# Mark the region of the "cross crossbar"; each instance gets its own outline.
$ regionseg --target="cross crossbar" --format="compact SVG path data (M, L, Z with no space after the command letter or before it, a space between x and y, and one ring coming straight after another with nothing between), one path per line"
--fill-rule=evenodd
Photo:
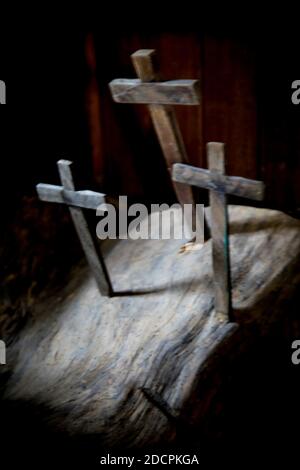
M153 104L172 105L199 105L200 101L199 96L199 80L176 80L161 82L144 82L139 79L115 79L109 84L112 95L115 101L119 103Z
M173 165L173 169L172 176L175 181L207 189L209 190L209 195L211 214L212 258L215 293L215 311L225 317L232 321L231 285L230 268L230 255L228 221L228 213L226 195L230 194L256 200L262 200L264 195L264 183L260 181L225 175L224 143L211 142L207 144L207 151L209 166L209 170L199 168L183 164L177 163Z
M75 191L72 175L70 167L72 162L65 160L59 160L57 163L62 186L51 185L47 184L39 184L36 186L39 198L43 201L59 203L63 203L69 206L70 213L87 260L96 280L100 293L105 296L112 296L113 290L107 269L99 245L89 230L87 222L83 213L82 208L87 209L95 209L106 200L103 194L87 190L83 191Z
M87 209L92 209L96 210L99 205L105 202L105 195L103 194L88 190L75 191L71 190L67 190L60 186L53 185L40 183L36 187L40 200L48 202L60 203L64 203L71 206L79 207Z
M200 187L205 189L212 190L245 198L256 200L262 200L264 196L264 192L265 186L263 182L249 179L241 177L221 175L216 179L213 175L210 170L208 170L178 163L173 165L173 179L176 181Z
M147 104L158 139L164 155L167 167L170 173L171 173L173 163L188 163L188 158L184 143L176 117L174 110L171 105L199 105L200 101L200 84L198 80L183 80L161 81L157 68L155 64L156 54L154 49L140 49L130 56L139 79L117 79L112 81L109 86L114 100L120 103ZM181 205L188 204L192 204L193 208L193 226L195 227L196 218L199 217L196 206L192 188L186 184L179 184L173 180L173 186L178 200ZM190 226L192 236L193 228ZM205 228L207 231L207 226L205 223Z

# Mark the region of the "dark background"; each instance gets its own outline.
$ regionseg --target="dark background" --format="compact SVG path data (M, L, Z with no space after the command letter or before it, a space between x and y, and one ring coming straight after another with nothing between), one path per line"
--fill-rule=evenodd
M290 21L286 32L269 19L267 23L239 22L206 21L202 16L196 23L177 20L170 25L157 22L121 24L121 12L117 23L111 14L106 17L107 23L82 20L79 28L71 21L26 23L1 32L0 77L7 84L7 105L0 108L1 200L2 204L0 246L3 302L1 309L6 315L0 317L0 333L14 327L20 317L29 315L33 299L51 282L59 286L71 265L81 257L81 250L65 208L38 202L34 186L39 182L59 184L56 161L63 157L72 160L75 183L78 189L96 189L113 196L125 194L136 200L172 202L175 198L165 164L146 106L117 104L112 101L108 87L109 80L135 76L129 55L140 48L156 48L162 78L197 78L201 80L202 100L200 107L177 107L176 112L190 161L194 165L206 167L205 143L209 141L225 141L227 174L264 180L267 190L264 206L282 210L299 217L300 197L300 107L291 103L291 83L300 77L297 30ZM207 203L207 191L200 191L200 202Z
M170 197L170 186L158 144L145 106L122 105L113 103L107 86L110 80L135 76L129 55L139 48L156 48L163 79L186 78L197 78L201 81L202 101L200 107L177 107L176 111L191 164L206 166L205 145L207 141L221 141L226 143L227 172L231 174L264 180L268 189L266 205L295 210L300 205L299 178L300 174L299 107L291 104L291 82L299 77L297 31L291 30L282 34L275 28L263 33L258 29L223 28L208 26L202 22L198 30L177 28L166 30L143 28L127 31L114 28L109 31L98 28L43 28L37 26L21 30L16 37L13 29L1 42L1 79L6 81L8 106L1 108L1 156L3 164L2 188L15 184L14 192L34 194L34 185L41 179L53 180L56 176L55 161L63 154L74 161L77 181L85 179L110 193L119 193L151 198ZM158 183L153 189L152 176Z
M227 22L199 15L196 22L189 13L169 25L154 18L151 25L135 20L125 27L120 11L87 23L83 20L78 29L71 18L61 24L48 23L46 16L29 24L13 25L6 31L1 31L0 58L0 78L7 84L7 106L0 106L1 216L0 251L1 281L0 338L12 341L32 314L36 299L41 293L65 283L70 267L83 256L66 208L38 202L34 186L39 182L59 184L56 162L62 156L74 161L74 178L78 189L95 189L112 195L127 194L133 199L152 201L174 201L174 196L162 155L153 130L146 107L116 104L112 102L107 84L111 79L135 77L129 54L140 48L153 48L157 50L161 73L165 79L184 78L197 78L201 80L202 102L199 107L181 108L176 111L191 164L206 167L205 144L209 141L225 141L228 174L264 180L267 186L265 206L286 211L299 217L300 195L300 107L291 104L291 82L300 78L298 28L284 17L275 25L271 12L266 21L259 22L248 15L246 6L243 20ZM277 335L264 348L264 358L260 366L260 350L249 367L249 377L241 370L234 394L228 397L227 420L224 427L229 447L239 438L239 429L243 429L241 439L263 442L264 436L280 446L284 436L295 439L290 419L295 410L299 385L295 369L291 367L289 354L290 340L296 332L291 325L283 342ZM12 421L20 411L7 409L3 414L10 436L14 436L22 420L18 438L21 442L32 413L30 409ZM260 416L265 424L254 433L244 427L243 418L254 428ZM37 424L33 436L36 440L40 430ZM280 424L282 432L279 436L275 431ZM204 191L200 196L205 203L207 196ZM58 441L62 447L71 445Z

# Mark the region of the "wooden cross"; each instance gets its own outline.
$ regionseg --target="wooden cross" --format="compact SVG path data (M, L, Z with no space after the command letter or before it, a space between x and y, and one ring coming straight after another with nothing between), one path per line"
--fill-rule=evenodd
M72 175L70 167L72 162L65 160L59 160L57 163L62 186L58 186L40 183L36 186L39 198L43 201L68 204L70 213L87 260L96 280L100 293L105 296L111 296L113 291L108 272L102 255L97 243L89 230L87 222L81 208L96 210L99 205L105 202L105 197L103 194L87 190L81 191L75 191Z
M204 188L209 190L211 215L212 253L213 266L215 290L215 310L232 320L231 294L230 275L230 259L228 229L228 212L227 207L226 194L230 194L256 200L262 200L264 195L264 183L260 181L225 175L224 150L224 144L212 142L207 144L207 152L208 156L209 170L207 170L183 164L175 164L173 167L173 180Z
M173 164L178 163L187 163L188 161L186 150L184 144L174 111L170 105L199 105L200 101L200 88L198 80L185 80L159 81L159 76L154 65L155 50L149 49L143 49L137 51L131 56L134 67L139 79L114 79L109 85L114 100L119 103L143 104L147 104L149 109L156 133L166 161L168 169L171 174ZM194 208L194 216L196 216L195 209L195 203L191 186L173 181L173 186L178 200L181 205L188 204L192 204Z

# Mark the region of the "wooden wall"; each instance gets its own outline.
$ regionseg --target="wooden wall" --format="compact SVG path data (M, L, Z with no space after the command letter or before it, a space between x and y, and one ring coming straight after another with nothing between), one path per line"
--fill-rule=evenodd
M127 32L118 34L114 31L113 36L104 39L100 34L94 33L88 36L86 51L88 59L88 99L90 111L98 99L98 112L90 112L92 125L100 130L92 136L92 142L95 178L110 192L122 193L154 199L172 197L172 192L161 153L145 105L134 106L113 103L106 84L113 78L135 77L129 54L140 48L156 48L163 79L186 78L200 78L203 98L200 107L177 107L176 111L191 164L206 166L205 144L209 141L222 141L226 143L227 170L229 174L262 179L267 183L267 206L289 209L298 207L300 200L299 178L300 174L300 144L299 140L300 122L300 111L291 104L290 96L291 82L297 78L293 50L280 39L280 50L276 36L269 38L241 33L233 35L226 33L200 32ZM97 98L97 89L90 84L97 83L99 94Z
M146 107L116 104L111 99L108 87L109 80L120 77L135 77L129 55L139 48L156 48L163 78L200 78L203 97L201 106L176 109L191 164L206 166L205 143L210 140L225 141L228 174L261 178L267 183L267 200L264 205L293 211L300 206L300 106L291 105L291 82L300 78L297 44L297 28L291 36L268 28L268 34L258 34L255 28L233 32L228 26L221 34L215 26L209 30L203 20L196 32L175 27L167 33L162 27L158 30L122 31L117 28L103 32L95 26L93 33L63 28L28 27L11 46L11 53L3 54L7 42L1 42L0 78L7 82L7 105L0 107L1 138L0 149L2 168L0 175L0 190L2 203L0 242L0 260L2 268L2 299L0 313L0 337L5 338L4 332L31 315L34 299L50 282L60 287L70 267L78 261L82 252L66 208L37 201L35 185L40 182L59 184L56 161L62 157L75 161L73 169L76 188L104 190L109 194L127 194L132 197L161 202L174 200L174 195L160 149ZM200 201L206 202L206 191L200 194Z

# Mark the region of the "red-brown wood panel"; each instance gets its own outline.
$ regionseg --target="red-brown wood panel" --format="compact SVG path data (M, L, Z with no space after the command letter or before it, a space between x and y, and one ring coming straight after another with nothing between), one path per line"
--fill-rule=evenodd
M232 39L210 37L205 37L204 44L203 79L204 111L204 133L205 141L217 141L224 142L226 146L226 163L228 174L237 175L252 178L257 175L257 108L255 84L255 65L254 52L248 44L239 43Z
M289 94L290 84L289 79L298 79L291 73L292 53L287 54L288 45L281 45L279 56L284 65L278 73L277 53L278 47L263 37L197 32L146 32L113 34L104 41L102 36L94 35L97 64L96 70L101 110L101 151L93 151L95 176L98 181L105 181L105 191L152 199L174 198L165 163L146 106L140 105L117 104L112 101L107 83L114 78L128 78L136 76L129 56L139 48L156 48L162 79L200 78L202 93L201 105L197 107L176 107L176 112L191 164L206 167L205 143L209 141L223 141L226 145L227 174L264 179L267 185L266 205L277 207L295 207L300 204L299 166L299 135L300 111L291 107ZM201 197L207 197L204 191Z

